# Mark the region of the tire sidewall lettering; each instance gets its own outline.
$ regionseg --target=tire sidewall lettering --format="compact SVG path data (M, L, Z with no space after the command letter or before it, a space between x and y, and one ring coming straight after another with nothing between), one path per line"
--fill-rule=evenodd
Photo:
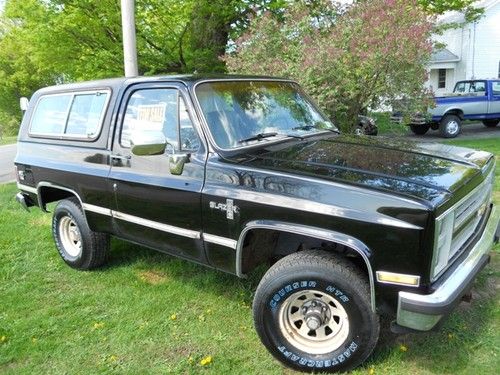
M341 353L334 356L330 359L316 361L302 357L299 353L295 353L284 345L277 346L278 351L282 353L283 356L303 366L311 368L316 368L320 369L333 367L341 364L348 359L355 353L358 348L358 344L353 340L350 344L346 345L346 349Z
M329 369L342 366L347 361L360 349L361 344L359 335L351 330L345 342L337 349L331 353L325 355L319 360L316 358L312 358L306 353L299 351L289 344L284 337L280 334L274 342L275 347L286 360L292 362L305 369ZM308 289L321 291L327 293L333 297L347 309L348 314L359 315L359 309L349 294L347 294L341 286L331 282L319 279L304 279L294 280L287 282L280 288L270 292L270 297L266 304L266 308L276 322L279 314L279 310L288 297L299 291Z
M312 289L316 288L319 282L312 280L303 280L299 281L296 281L289 283L282 288L274 292L271 298L268 303L268 305L273 313L277 311L280 304L291 294L297 291L307 289ZM342 290L334 286L329 284L323 290L328 293L334 297L340 302L344 304L348 303L350 299Z

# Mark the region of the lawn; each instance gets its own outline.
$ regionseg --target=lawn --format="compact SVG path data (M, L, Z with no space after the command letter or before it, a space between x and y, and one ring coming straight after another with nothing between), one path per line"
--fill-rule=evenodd
M0 186L0 374L143 374L170 373L291 374L270 356L260 343L253 329L250 306L257 279L244 280L120 241L113 241L110 265L100 271L80 272L70 269L60 259L53 245L50 227L51 217L35 209L30 213L24 212L12 198L16 190L14 183ZM475 285L472 304L462 304L439 332L398 336L383 332L380 344L368 363L352 374L496 374L500 366L500 310L497 290L500 283L500 247L496 246L492 262L481 274ZM456 141L452 143L490 150L500 156L500 144L498 140ZM498 166L496 199L499 204L500 171ZM203 366L199 363L209 355L211 360Z
M17 136L2 136L0 140L0 146L10 144L16 143L17 139Z

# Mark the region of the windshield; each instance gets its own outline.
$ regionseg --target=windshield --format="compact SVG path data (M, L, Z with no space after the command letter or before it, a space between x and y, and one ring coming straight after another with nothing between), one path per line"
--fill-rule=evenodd
M210 82L199 84L196 89L196 95L211 133L218 147L222 149L228 149L257 144L290 137L298 138L326 131L336 131L335 126L320 113L300 90L297 84L288 82L270 81L226 81Z

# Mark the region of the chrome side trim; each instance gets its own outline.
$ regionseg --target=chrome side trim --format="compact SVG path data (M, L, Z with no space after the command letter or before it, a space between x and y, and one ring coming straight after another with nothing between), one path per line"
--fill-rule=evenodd
M237 241L232 239L227 238L205 233L203 233L202 238L207 242L216 244L234 249L236 249L237 245Z
M371 251L364 243L357 239L339 232L301 225L275 221L261 220L248 222L246 226L241 232L238 241L236 251L236 273L238 277L245 277L242 271L243 247L244 240L248 232L253 229L267 229L303 235L338 243L347 246L357 252L363 259L367 267L370 287L371 303L372 309L375 313L375 295L373 271L368 257L371 256Z
M201 239L201 234L200 232L182 228L145 219L132 215L116 211L111 211L113 217L117 219L133 223L155 229L165 232L174 234L190 238L197 239Z
M57 188L62 190L69 191L77 197L84 211L88 211L112 217L121 220L133 223L176 235L194 239L202 239L208 242L231 248L236 250L237 241L232 239L205 233L203 235L198 231L191 230L153 221L117 211L112 210L108 208L98 206L82 202L81 198L79 196L74 190L48 182L40 182L37 189L24 185L18 184L18 189L27 191L32 188L32 192L39 195L40 188L45 187ZM40 198L39 200L40 208L46 212L45 206Z
M112 216L112 210L102 207L86 203L83 203L83 206L82 206L84 210L108 216Z
M346 217L372 223L406 229L417 230L422 230L425 228L394 218L380 214L364 212L360 210L337 206L313 201L302 198L290 197L276 194L238 189L229 189L216 187L214 188L205 188L203 193L225 199L229 198L235 201L264 202L269 206L282 207L289 207L296 210L319 213L335 217Z
M17 187L20 191L21 190L31 193L36 194L38 195L38 191L37 188L29 186L23 184L17 183Z

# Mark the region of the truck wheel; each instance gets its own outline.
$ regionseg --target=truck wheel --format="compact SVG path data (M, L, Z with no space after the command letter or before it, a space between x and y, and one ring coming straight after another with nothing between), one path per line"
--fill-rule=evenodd
M441 120L439 128L441 136L445 138L453 138L457 136L460 132L461 130L461 121L459 117L455 115L447 115Z
M77 199L72 198L60 201L57 205L54 211L52 223L52 231L56 246L61 257L68 265L76 269L87 270L101 266L105 262L110 245L109 234L93 232L89 227L84 214Z
M422 135L426 134L430 127L431 126L427 124L421 125L414 125L410 124L410 128L413 133L417 135Z
M482 123L487 127L496 127L500 121L500 120L483 120Z
M339 256L318 250L311 250L292 254L275 263L264 276L257 288L253 304L254 324L262 342L274 357L289 367L300 371L317 372L334 372L351 370L366 360L373 350L377 342L379 333L379 320L377 314L372 311L369 285L367 279L353 264Z

